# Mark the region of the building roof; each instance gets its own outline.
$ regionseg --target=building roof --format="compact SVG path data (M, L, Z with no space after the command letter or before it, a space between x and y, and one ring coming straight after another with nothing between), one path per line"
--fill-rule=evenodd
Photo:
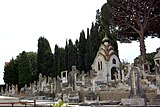
M160 59L160 52L158 52L154 57L155 61L157 59Z
M102 41L102 43L106 42L110 42L110 40L107 35L106 33L105 36Z

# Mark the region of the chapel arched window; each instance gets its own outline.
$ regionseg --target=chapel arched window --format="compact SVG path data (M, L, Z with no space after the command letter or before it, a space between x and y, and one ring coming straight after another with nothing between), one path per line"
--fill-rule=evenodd
M113 57L112 63L115 64L116 64L116 61Z

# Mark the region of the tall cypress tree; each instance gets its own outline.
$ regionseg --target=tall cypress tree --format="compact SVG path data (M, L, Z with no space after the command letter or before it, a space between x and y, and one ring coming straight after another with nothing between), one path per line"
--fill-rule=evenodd
M76 60L75 65L77 68L79 67L78 57L79 53L79 42L76 38L75 45L74 44L75 48L75 62ZM79 70L80 69L78 69L78 70Z
M90 68L91 70L91 64L92 64L98 50L101 43L99 31L99 26L96 22L95 25L93 22L90 30L90 35L88 36L87 37L86 49L85 60L85 65L87 72Z
M68 58L68 43L66 39L65 53L65 57L64 55L65 59L65 70L66 70L70 69L68 67L68 61L69 63Z
M78 69L81 71L85 70L85 59L86 47L86 43L85 32L82 30L80 34L79 42L78 49L78 65L79 63Z
M60 70L60 66L59 53L59 49L58 45L55 45L55 49L54 47L55 51L54 56L54 77L55 77L59 74Z
M58 48L59 54L59 62L60 66L59 73L60 75L60 72L66 70L65 67L65 49L63 48Z
M77 54L75 45L73 45L73 43L71 39L69 39L68 50L68 69L70 72L72 65L76 65L76 64L77 60L76 62L77 58Z
M89 28L87 28L87 35L86 46L85 59L85 72L86 72L90 69L91 57L90 59L91 55L90 57L91 53L90 55L91 50L90 52L91 48L90 50L90 37Z
M37 66L38 74L41 73L44 75L49 76L52 74L53 70L53 64L54 66L53 61L53 56L49 43L47 39L43 37L40 37L38 40L38 45L37 60Z

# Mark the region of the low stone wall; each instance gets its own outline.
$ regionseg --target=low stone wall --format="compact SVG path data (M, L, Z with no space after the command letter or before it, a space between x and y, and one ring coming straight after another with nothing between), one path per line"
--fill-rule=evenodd
M99 92L98 94L101 101L104 100L112 100L121 101L122 98L128 98L128 97L130 93L128 92Z
M157 94L156 92L152 93L146 93L147 102L151 102Z
M123 92L113 92L115 91L111 92L107 92L103 91L105 92L98 92L99 100L101 101L106 100L104 101L111 100L121 101L122 98L128 98L130 93L129 91ZM153 93L146 93L147 102L153 101L151 100L158 94L151 92ZM80 95L80 100L83 101L84 101L84 97L86 93L87 92L81 92Z

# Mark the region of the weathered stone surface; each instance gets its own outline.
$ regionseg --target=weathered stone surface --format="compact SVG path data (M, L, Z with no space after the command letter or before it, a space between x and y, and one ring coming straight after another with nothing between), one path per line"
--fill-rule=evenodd
M132 105L141 106L145 106L145 99L143 98L133 98L127 99L129 98L123 98L122 100L121 98L121 103L125 105Z

